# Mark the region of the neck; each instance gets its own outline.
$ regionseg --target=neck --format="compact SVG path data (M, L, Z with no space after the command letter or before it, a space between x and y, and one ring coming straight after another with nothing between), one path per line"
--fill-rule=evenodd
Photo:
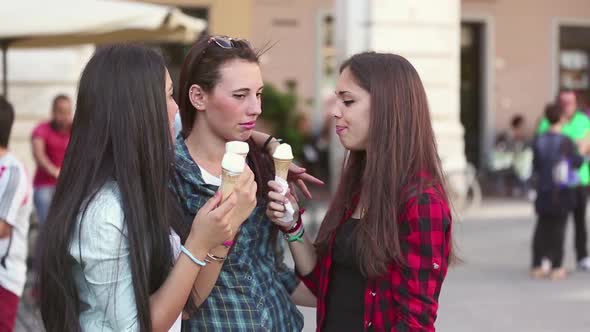
M69 131L69 126L64 126L58 125L58 123L53 120L51 122L55 131L62 133Z
M214 175L221 175L221 164L225 150L225 140L211 131L210 127L206 125L205 121L196 121L194 126L186 141L189 152L194 161Z
M8 152L8 149L6 148L0 147L0 158L4 157Z
M555 124L551 126L549 130L551 131L549 132L556 133L561 133L562 128L562 124L560 123L556 124Z
M571 115L567 116L567 120L570 121L571 121L577 112L577 111L578 110L574 111Z

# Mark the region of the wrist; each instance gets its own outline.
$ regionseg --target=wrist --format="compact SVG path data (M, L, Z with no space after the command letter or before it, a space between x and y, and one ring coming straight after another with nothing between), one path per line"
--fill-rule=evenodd
M189 235L184 245L193 255L199 259L203 260L206 256L210 249L211 248L205 248L203 245L204 242L196 237L192 235Z
M279 139L271 135L272 136L269 136L263 146L263 148L271 157L274 153L274 152L279 145L280 145L282 140Z
M289 235L298 232L303 226L302 220L300 216L299 216L294 223L287 227L280 227L281 232L285 234L285 235Z
M216 256L227 256L227 255L229 252L229 248L224 245L220 245L222 246L218 246L210 250L209 253Z

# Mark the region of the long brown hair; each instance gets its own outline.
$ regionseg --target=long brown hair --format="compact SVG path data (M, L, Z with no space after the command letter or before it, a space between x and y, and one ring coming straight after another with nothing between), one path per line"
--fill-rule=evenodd
M182 137L188 137L195 122L197 111L190 101L189 94L190 87L195 84L200 86L206 92L210 94L221 78L220 67L229 61L237 59L259 64L259 55L265 51L258 52L254 50L248 41L243 39L232 39L232 48L223 48L215 44L211 36L203 34L193 46L184 60L180 76L179 89L179 106L182 123ZM258 188L257 196L259 201L265 201L268 190L268 181L274 179L272 161L268 155L249 138L247 142L251 148L248 157L248 162L255 176Z
M438 154L425 91L418 74L412 65L400 55L367 52L353 56L342 64L340 71L349 70L357 84L370 94L370 117L368 146L366 151L349 151L344 163L342 176L334 199L320 228L316 246L320 254L326 254L333 236L345 215L353 207L357 196L364 212L354 234L355 247L362 273L367 276L378 276L386 272L391 261L404 265L399 235L400 231L399 221L402 205L411 197L432 186L440 189L441 199L448 201L444 192L444 179ZM411 186L416 190L403 190ZM429 175L424 178L420 173Z

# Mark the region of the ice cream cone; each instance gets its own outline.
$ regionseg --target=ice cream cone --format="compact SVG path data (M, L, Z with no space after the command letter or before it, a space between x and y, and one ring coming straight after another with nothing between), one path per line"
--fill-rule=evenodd
M291 146L289 144L283 143L278 146L274 152L273 157L275 168L275 175L285 180L286 182L288 175L288 171L292 161L293 157Z
M232 172L228 170L224 169L222 171L222 182L219 190L221 190L222 194L222 199L223 201L232 193L240 175L240 173Z
M241 173L243 172L245 166L245 162L242 157L233 153L229 152L225 153L222 162L222 181L221 185L219 189L222 193L222 200L224 200L232 193Z
M288 178L288 174L289 168L292 162L292 159L281 159L273 158L275 167L275 175L285 180L289 179Z

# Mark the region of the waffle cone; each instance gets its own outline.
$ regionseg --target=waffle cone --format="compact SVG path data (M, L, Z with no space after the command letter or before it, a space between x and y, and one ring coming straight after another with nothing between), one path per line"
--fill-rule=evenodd
M289 168L290 167L292 160L293 159L278 159L274 158L275 174L277 176L287 181Z
M224 169L222 171L222 182L219 190L222 192L222 199L223 201L232 193L240 175L240 173L236 173L228 171Z

